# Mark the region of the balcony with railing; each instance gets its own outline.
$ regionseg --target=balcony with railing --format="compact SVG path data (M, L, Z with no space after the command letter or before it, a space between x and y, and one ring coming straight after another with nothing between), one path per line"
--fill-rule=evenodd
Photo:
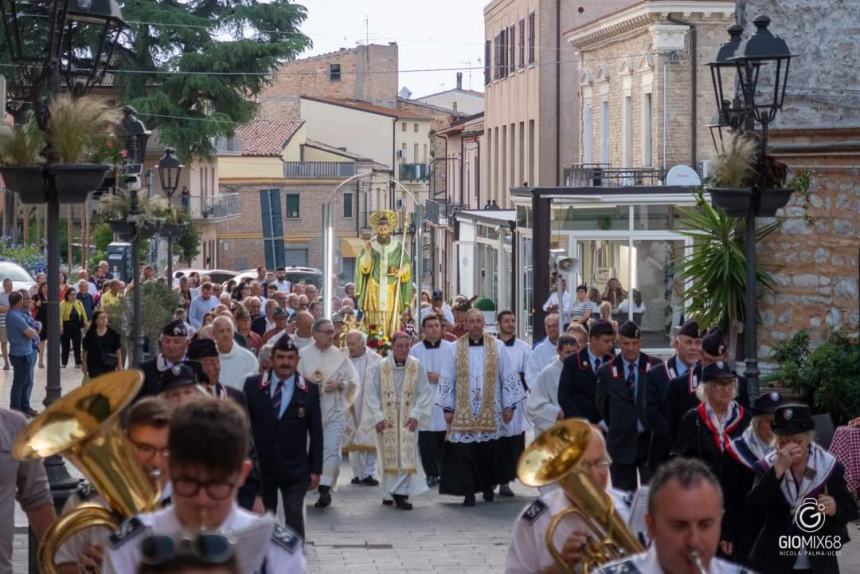
M576 164L564 170L564 187L615 187L638 186L655 186L663 184L664 176L664 171L658 168L645 167L627 168L615 168L608 164Z
M457 211L463 210L467 206L457 203L451 203L427 199L425 205L425 219L436 225L446 225L450 227L454 227L454 217Z
M400 164L399 173L399 180L402 182L425 182L429 181L429 167L427 164L409 163Z
M356 174L356 164L353 162L293 161L286 161L283 165L283 173L285 178L296 178L321 179L325 178L336 179L344 179L352 176Z
M186 198L174 197L174 202L178 202L180 206L190 211L192 221L217 222L240 216L239 193L231 193L227 194L220 194L216 196L197 196L193 195Z

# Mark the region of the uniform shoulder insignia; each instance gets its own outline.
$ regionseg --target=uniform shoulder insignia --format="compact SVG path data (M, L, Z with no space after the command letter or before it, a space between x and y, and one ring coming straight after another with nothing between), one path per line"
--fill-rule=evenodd
M523 516L529 523L533 523L540 515L546 511L547 505L539 499L536 500L524 511Z
M301 546L301 539L296 532L289 528L278 524L276 524L272 532L272 542L292 554Z
M88 482L84 482L79 486L77 490L77 494L81 502L84 502L92 498L97 494L97 490Z
M139 518L133 516L121 523L119 527L109 538L109 544L112 549L116 549L135 537L147 528Z
M642 571L638 567L633 560L626 560L602 567L598 570L598 574L642 574Z

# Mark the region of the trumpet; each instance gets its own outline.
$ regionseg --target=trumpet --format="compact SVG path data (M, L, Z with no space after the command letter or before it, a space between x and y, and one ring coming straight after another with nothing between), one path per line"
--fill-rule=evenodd
M52 404L29 424L17 438L13 448L13 455L20 461L31 461L61 454L77 467L109 504L113 512L97 504L86 503L58 518L45 535L39 548L38 555L41 572L48 574L58 573L53 561L56 551L74 534L83 529L100 526L115 530L119 525L121 518L157 508L160 497L157 484L146 475L138 463L120 425L120 414L136 395L143 382L141 371L127 370L104 375L71 392Z
M629 529L616 509L610 496L596 485L580 462L589 443L591 430L589 423L583 419L567 419L556 424L543 432L524 452L519 460L517 472L519 480L524 484L536 487L557 483L565 492L572 506L553 515L546 533L545 542L550 553L560 568L569 573L576 573L575 565L567 563L554 541L554 535L561 521L571 515L576 515L582 520L594 541L587 543L582 552L581 571L586 574L608 562L645 551L643 545Z
M701 557L698 551L691 551L689 554L689 559L698 573L701 574L708 574L702 562Z

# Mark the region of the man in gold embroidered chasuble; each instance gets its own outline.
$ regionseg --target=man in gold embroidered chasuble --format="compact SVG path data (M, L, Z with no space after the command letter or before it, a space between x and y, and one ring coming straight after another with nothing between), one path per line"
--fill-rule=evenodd
M493 501L495 487L499 484L505 472L505 457L498 437L504 436L516 408L522 408L526 395L517 373L512 367L506 353L495 338L484 333L484 320L481 312L473 309L467 313L465 323L468 332L455 342L454 359L441 374L437 389L436 403L444 410L448 428L439 493L464 496L464 506L475 506L475 493L481 492L485 501Z
M392 353L378 364L365 391L364 397L365 403L364 407L370 422L375 424L377 448L382 472L382 484L384 491L383 504L390 505L393 501L398 509L411 510L413 505L408 501L408 496L421 494L428 489L418 450L418 422L430 415L433 398L425 370L419 361L410 355L411 338L404 332L396 332L392 340Z

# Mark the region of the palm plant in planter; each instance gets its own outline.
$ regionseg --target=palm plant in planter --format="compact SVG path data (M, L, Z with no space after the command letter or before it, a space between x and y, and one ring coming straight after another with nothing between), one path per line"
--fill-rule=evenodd
M79 203L84 201L89 193L100 187L107 172L112 166L99 163L84 163L90 156L94 148L111 125L116 124L120 117L119 111L92 97L85 97L74 99L68 95L60 95L53 99L49 106L50 123L47 130L47 136L58 161L47 168L54 178L57 194L61 203Z
M34 112L29 111L25 125L15 127L3 126L0 130L0 169L6 188L18 192L21 202L25 204L37 204L44 203L47 198L47 187L44 180L43 160L41 153L45 145L45 140L43 135L36 124Z

